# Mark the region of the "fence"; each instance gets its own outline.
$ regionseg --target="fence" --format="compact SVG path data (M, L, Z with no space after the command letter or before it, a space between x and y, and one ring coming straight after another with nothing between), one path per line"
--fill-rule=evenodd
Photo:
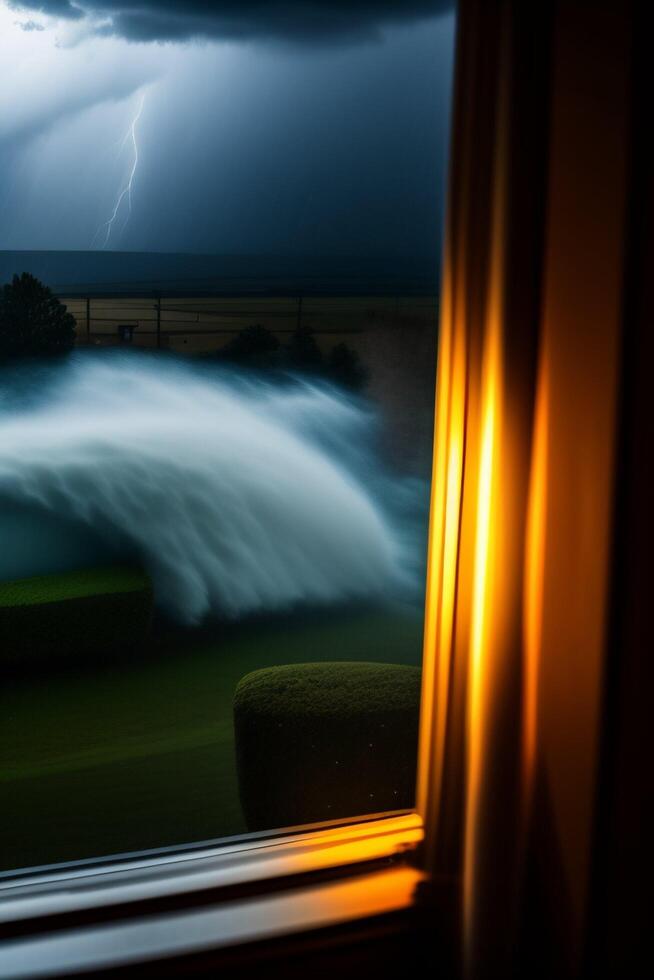
M202 353L218 349L232 336L248 326L258 324L280 335L291 333L301 326L310 326L319 343L336 342L347 335L356 344L353 336L372 330L390 328L405 330L413 328L436 327L436 300L434 296L329 297L309 296L271 297L235 296L193 297L94 296L61 297L77 322L77 341L79 345L112 346L128 344L139 347Z

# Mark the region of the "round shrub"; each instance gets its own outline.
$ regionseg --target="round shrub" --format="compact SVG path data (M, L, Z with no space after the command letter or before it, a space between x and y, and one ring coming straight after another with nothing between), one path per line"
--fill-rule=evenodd
M415 667L378 663L335 662L301 664L262 669L246 675L238 684L234 698L234 718L240 798L249 830L270 829L413 807L420 693L420 670Z

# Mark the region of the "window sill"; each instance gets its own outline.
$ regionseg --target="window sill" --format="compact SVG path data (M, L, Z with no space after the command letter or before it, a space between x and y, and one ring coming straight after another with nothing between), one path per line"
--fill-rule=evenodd
M36 875L10 880L0 886L0 930L5 939L0 952L0 977L47 976L116 967L230 947L333 926L408 909L424 875L409 863L423 837L421 820L415 812L338 825L188 852Z

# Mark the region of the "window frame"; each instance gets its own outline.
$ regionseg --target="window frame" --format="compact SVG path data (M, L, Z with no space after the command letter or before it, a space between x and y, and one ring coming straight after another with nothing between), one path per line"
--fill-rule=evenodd
M151 854L22 872L0 883L0 976L46 976L126 968L142 963L219 951L409 910L425 877L417 862L424 836L422 819L416 811L402 811L313 827L268 832L233 841Z
M0 950L0 976L40 976L176 960L239 947L252 959L260 941L327 934L329 928L429 907L429 944L446 940L468 975L524 975L534 964L566 976L602 959L611 910L600 893L587 903L588 872L611 876L610 858L597 849L611 829L611 820L597 811L596 787L570 778L576 772L596 774L599 762L614 762L613 727L604 716L604 636L609 612L616 637L624 604L620 578L610 582L614 457L605 451L606 440L619 434L631 449L618 391L618 361L625 309L644 325L640 289L647 242L643 228L625 267L620 243L635 217L625 205L631 170L618 139L606 153L606 112L588 79L609 86L614 120L626 125L631 104L629 45L634 24L629 9L609 4L587 48L587 19L572 5L559 4L547 60L525 88L515 67L532 49L517 43L531 22L520 6L471 0L459 6L452 181L438 358L436 451L432 487L416 810L268 834L204 848L26 873L0 889L17 903L0 928L8 940ZM583 536L562 535L559 520L541 521L542 541L523 526L519 540L536 551L528 588L522 589L526 563L502 561L514 616L523 596L540 600L546 591L534 571L560 579L561 567L597 573L596 602L572 602L567 579L539 615L532 637L516 630L517 643L503 645L512 655L541 642L544 624L557 635L558 649L548 648L546 682L539 691L539 661L526 662L536 681L533 689L511 683L521 673L496 656L500 643L468 643L473 617L472 588L457 621L454 611L473 561L485 572L491 550L476 531L489 517L466 505L462 463L466 461L473 503L493 496L480 478L481 419L498 417L480 408L504 404L486 378L498 378L498 325L501 321L529 343L507 353L503 381L518 418L541 418L541 402L525 379L525 362L545 374L552 396L542 407L543 427L558 419L560 438L547 449L556 460L546 488L564 500L563 516L578 518L580 500L604 508L592 531L607 542L599 557ZM508 195L508 151L519 143L530 159L535 147L515 122L545 127L545 116L514 113L535 86L552 106L551 143L547 151L548 209L531 217L518 206L533 166L526 167ZM546 289L529 317L521 314L535 301L529 290L504 319L494 306L486 317L486 292L497 302L504 267L496 267L510 241L526 254L525 226L538 241L547 228L547 248L529 259L534 285L544 276ZM489 453L489 476L509 474L509 491L531 505L531 481L517 476L508 452L501 464ZM538 712L521 729L496 723L498 706L505 710L536 693ZM528 821L544 773L572 791L569 798L546 795L540 825ZM569 650L595 659L570 698L556 698L570 684ZM110 888L113 875L116 897L143 878L144 895L126 903L92 900L92 888ZM585 290L570 289L570 255L577 253L593 264ZM548 461L538 424L532 439L522 439L520 460ZM179 887L195 862L209 877L204 890ZM551 901L552 883L564 897L574 892L576 906ZM611 773L599 787L606 804L614 797ZM620 927L609 945L625 961ZM490 591L480 576L479 610ZM590 182L587 159L602 163ZM571 92L584 113L567 111ZM478 695L470 718L467 687ZM553 829L564 834L567 848L557 847ZM184 931L176 946L166 927ZM585 471L579 464L578 444L584 444ZM641 217L643 201L636 195L631 203ZM624 296L623 272L635 294ZM588 862L579 861L580 849L588 849ZM468 666L477 672L466 687ZM595 187L610 189L600 201ZM462 411L473 399L475 412Z

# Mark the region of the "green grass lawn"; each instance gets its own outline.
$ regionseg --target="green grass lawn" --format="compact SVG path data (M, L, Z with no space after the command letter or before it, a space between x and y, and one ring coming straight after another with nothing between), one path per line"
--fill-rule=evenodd
M91 568L0 583L0 608L40 605L103 595L140 591L149 585L149 581L144 572L131 566L110 565L105 567Z
M0 692L0 870L31 866L219 838L245 832L237 791L232 720L232 696L239 679L256 668L309 661L351 660L419 664L421 653L422 617L417 611L399 607L272 618L193 632L159 632L142 656L92 666L85 664L45 673L38 670L5 681Z

